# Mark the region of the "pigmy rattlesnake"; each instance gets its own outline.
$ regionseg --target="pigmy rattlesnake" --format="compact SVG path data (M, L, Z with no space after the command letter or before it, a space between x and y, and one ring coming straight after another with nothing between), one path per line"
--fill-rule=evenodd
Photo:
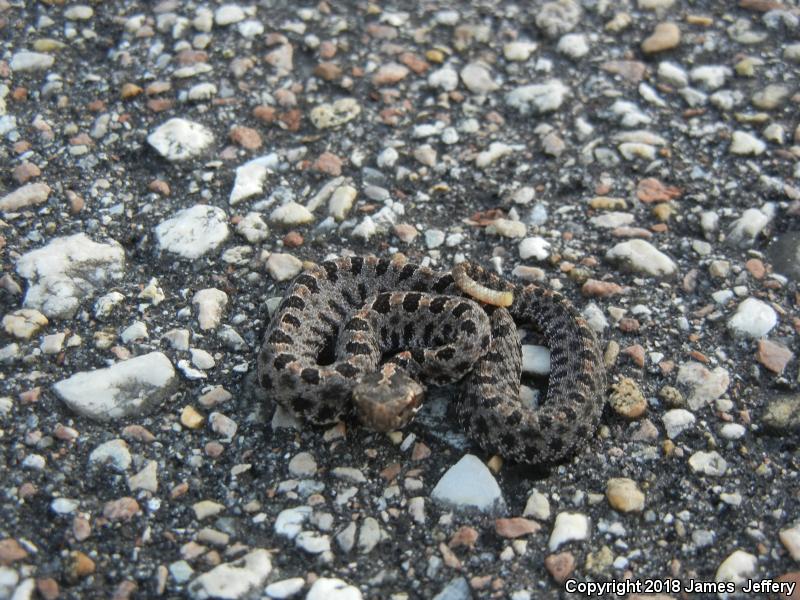
M463 263L449 272L437 271L396 258L350 257L331 260L312 266L294 279L268 326L258 360L258 380L278 403L295 415L315 424L333 423L353 406L363 423L374 430L386 431L403 427L417 412L424 392L421 382L437 385L463 380L463 394L457 408L459 420L481 447L517 462L536 464L558 461L574 453L596 429L602 408L606 382L602 357L594 333L566 299L545 287L514 285L475 265ZM526 408L520 401L521 350L515 323L541 332L552 354L547 397L539 408Z

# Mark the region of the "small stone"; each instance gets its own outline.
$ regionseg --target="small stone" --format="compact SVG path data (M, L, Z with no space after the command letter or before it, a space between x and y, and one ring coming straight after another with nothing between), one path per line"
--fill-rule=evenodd
M171 161L181 161L190 159L203 153L214 140L212 132L201 124L179 118L173 118L161 125L148 136L147 141L161 156Z
M3 329L7 334L19 339L27 340L34 336L44 327L48 325L48 319L41 313L37 310L31 309L19 309L4 316L2 320Z
M128 486L131 492L141 489L156 494L158 486L157 471L158 465L156 461L147 461L145 466L138 472L134 475L128 478Z
M588 54L590 50L586 36L583 34L570 33L561 37L557 45L557 50L561 53L574 59L578 59L583 57Z
M312 168L317 171L336 177L341 176L343 161L338 156L330 152L323 152L312 165Z
M574 0L556 0L544 3L536 12L535 24L549 37L555 38L572 30L580 21L582 14L582 10L580 4Z
M648 242L639 239L635 239L617 244L606 253L606 259L619 263L634 271L657 277L671 277L677 272L677 266L671 258L659 251Z
M249 212L236 225L236 232L247 240L250 244L258 244L266 240L269 234L269 229L266 223L260 214L255 212Z
M329 199L328 208L329 214L339 221L344 220L350 211L357 196L357 190L353 187L349 185L344 185L336 188Z
M183 426L189 429L198 429L204 424L204 418L195 408L190 405L186 405L182 410L180 416L180 421Z
M790 94L789 88L783 85L777 84L769 84L754 93L752 97L752 104L757 108L764 110L772 110L781 106Z
M752 578L752 576L756 571L758 560L755 555L740 550L736 550L725 559L719 566L715 575L715 581L720 582L731 582L738 586L743 584Z
M647 408L647 402L637 384L634 380L623 376L618 383L612 386L613 391L609 397L609 403L616 412L626 418L631 419L636 419L642 416L645 412Z
M229 197L229 204L234 205L246 199L263 193L264 185L269 174L277 170L279 166L279 160L276 154L272 153L267 155L256 158L245 163L237 168L233 187Z
M87 555L80 551L75 550L69 553L69 557L65 566L66 570L65 575L68 580L72 581L76 581L94 573L96 569L95 562Z
M396 84L406 78L410 71L406 66L392 62L391 61L390 63L383 65L377 69L372 78L373 84L377 86L390 85Z
M757 237L770 222L772 216L758 209L752 208L746 210L742 213L741 217L732 223L728 234L727 243L744 247L753 245Z
M217 207L198 204L178 212L171 218L162 222L155 228L155 232L159 246L163 250L174 253L186 259L194 260L215 249L229 236L227 221L227 216L223 210Z
M800 395L789 395L778 397L770 400L762 417L762 421L766 429L773 434L783 434L789 432L800 432Z
M486 228L486 233L494 234L509 238L524 238L527 232L527 227L522 221L516 221L504 218L499 218L493 220Z
M361 107L357 100L350 98L343 98L336 101L332 104L322 104L312 109L309 116L312 122L317 129L325 129L337 127L354 119L361 113Z
M350 585L342 579L321 577L315 580L304 600L362 600L363 596L358 588Z
M55 63L55 57L49 54L37 52L21 51L17 51L11 58L9 65L12 71L19 72L39 71L48 69Z
M126 442L121 439L116 439L103 443L93 450L89 456L89 464L94 465L98 464L108 466L115 471L123 473L127 470L131 463L132 459Z
M258 131L252 128L241 126L234 126L230 132L230 138L233 143L242 147L248 150L258 150L262 145L262 138Z
M745 427L740 424L736 423L727 423L720 428L720 436L725 439L732 440L740 439L745 435L746 431Z
M283 253L272 253L268 259L266 265L267 271L271 277L277 281L285 281L291 279L297 275L302 271L303 264L301 260L289 254Z
M171 393L173 386L177 381L174 369L168 358L161 352L153 352L117 363L110 367L86 372L79 372L67 379L60 381L53 386L54 391L73 411L98 421L112 420L135 414L139 416L146 414L158 405Z
M214 19L217 25L225 26L237 23L244 20L246 17L244 10L237 4L226 4L217 8L214 14Z
M23 560L28 557L28 553L14 538L7 538L0 540L0 564L5 566Z
M583 295L591 297L610 297L624 293L625 289L621 286L615 283L607 281L600 281L593 279L588 279L582 286L581 291Z
M47 201L51 192L51 188L46 183L30 183L20 187L0 198L0 211L7 213L14 212L27 207L36 206Z
M249 597L251 593L262 588L272 570L272 566L269 552L264 549L254 549L235 561L221 564L194 579L187 587L190 597L196 600L215 599L233 599Z
M779 539L789 553L793 560L800 562L800 525L795 526L795 527L784 529L779 532Z
M201 330L206 331L215 329L220 325L224 308L228 302L228 295L221 290L214 288L208 288L197 291L192 299L192 304L197 307L198 319L199 325Z
M524 260L531 258L541 261L546 260L549 256L550 243L539 236L525 238L521 241L518 247L520 258Z
M277 223L286 226L295 226L310 223L314 221L314 216L306 207L292 201L278 207L272 211L269 218L271 222Z
M560 108L570 91L560 80L556 79L543 84L533 84L519 87L511 91L506 97L507 104L516 109L522 114L551 112Z
M590 532L590 525L589 518L585 515L581 513L575 513L561 512L556 517L555 524L548 543L548 547L551 552L555 551L559 546L570 541L580 541L588 539Z
M110 521L128 521L141 512L138 502L134 498L128 497L123 497L105 503L103 507L103 516Z
M541 525L535 521L519 517L513 518L504 518L495 520L495 530L498 535L502 537L511 539L520 537L534 533L536 533L541 529Z
M613 509L623 513L634 512L640 512L644 509L645 497L634 480L626 478L612 478L607 481L606 495L609 504Z
M774 309L768 304L758 299L751 297L740 303L735 314L729 319L727 324L728 328L735 337L746 337L756 339L763 337L777 325L777 315Z
M289 462L288 467L289 472L292 476L304 478L311 477L317 472L317 465L312 455L307 452L301 452L293 457Z
M468 90L474 94L485 95L499 88L498 84L493 80L491 72L488 66L479 62L467 63L460 73L461 79Z
M699 362L690 361L681 365L678 372L676 383L687 387L691 390L687 401L688 405L692 410L696 410L712 402L724 394L730 384L730 377L728 371L721 367L717 367L712 372Z
M504 502L500 488L491 473L481 460L475 456L467 454L444 474L436 485L431 494L432 499L443 504L457 508L476 508L483 512L493 512L504 508Z
M551 513L549 501L545 495L536 490L533 490L528 498L525 508L523 512L523 516L530 516L542 521L549 520Z
M201 521L209 517L215 516L225 510L225 506L210 500L203 500L191 505L197 519Z
M781 344L765 339L761 339L758 343L758 348L756 356L757 360L764 366L771 371L779 375L782 374L786 366L794 357L794 353L786 347Z
M665 412L662 418L666 431L668 439L674 439L684 431L692 427L696 420L694 415L686 409L676 408Z
M538 46L536 43L526 40L517 40L503 45L503 53L505 58L510 61L521 62L527 61L536 50Z
M566 553L552 554L546 557L544 563L547 570L557 583L562 584L566 581L575 569L575 560L573 555L567 551Z
M125 270L125 251L117 242L97 243L81 233L70 236L55 238L42 248L30 251L17 260L16 271L30 283L23 302L26 307L38 309L49 318L70 318L74 316L83 300L92 295L98 287L122 278Z
M705 452L707 451L697 451L689 459L688 463L693 472L705 475L718 477L724 475L728 467L727 463L721 455L715 451Z
M305 585L305 579L301 577L292 577L294 578L285 579L274 582L266 586L264 593L270 598L277 600L284 600L298 595Z
M643 41L641 45L642 51L648 54L652 54L672 49L676 47L680 44L681 34L680 29L676 23L672 22L662 22L657 24L652 34Z
M753 135L743 131L738 130L733 132L732 137L732 142L730 148L731 154L744 155L761 155L766 149L766 143L759 139Z
M725 83L728 77L732 76L732 71L728 66L714 65L704 65L693 68L690 72L689 75L692 82L699 83L705 90L710 91L721 88Z

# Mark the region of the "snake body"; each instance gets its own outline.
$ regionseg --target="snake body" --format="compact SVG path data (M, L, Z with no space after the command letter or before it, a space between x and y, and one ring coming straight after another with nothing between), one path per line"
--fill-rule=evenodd
M539 464L561 461L579 449L598 426L606 383L602 358L595 335L584 320L564 297L544 287L514 285L473 264L460 268L479 284L508 292L509 307L501 308L481 304L470 298L451 272L438 271L398 259L348 256L311 266L295 278L270 321L258 359L258 381L284 409L311 423L328 425L354 409L367 426L377 430L396 429L408 422L419 407L424 388L420 382L437 385L463 380L463 393L457 408L459 421L482 448L516 462ZM534 328L542 334L551 353L551 368L545 402L535 410L524 406L519 399L522 358L516 325Z

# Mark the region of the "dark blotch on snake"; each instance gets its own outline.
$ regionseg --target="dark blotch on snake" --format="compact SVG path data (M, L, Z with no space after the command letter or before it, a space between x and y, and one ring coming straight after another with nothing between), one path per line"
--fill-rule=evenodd
M275 329L269 337L269 343L277 343L292 344L293 342L292 338L280 329Z
M280 370L285 368L288 364L295 361L296 357L291 354L283 353L276 356L273 363L276 369Z
M351 267L351 271L353 275L360 275L363 265L363 257L351 257L350 259Z
M349 353L353 355L365 355L371 353L371 348L368 344L360 342L350 341L345 346L345 350Z
M448 300L446 296L439 296L432 301L429 306L429 311L434 314L439 314L443 311Z
M409 293L405 295L402 303L403 309L408 312L412 312L416 311L419 306L419 304L422 296L418 293Z
M301 378L307 383L317 385L320 379L318 370L313 368L305 368L301 373Z
M299 327L301 323L299 319L290 313L285 313L281 319L281 322L287 324L291 325L294 327Z
M311 292L315 294L319 292L318 281L312 276L304 273L298 276L295 281L296 284L304 285Z
M353 378L359 374L359 370L357 368L346 362L342 362L334 368L338 372L343 376L347 378Z
M345 330L352 331L369 331L370 327L368 323L363 319L359 317L354 317L349 320L345 326Z
M390 309L390 301L391 293L385 292L378 295L373 303L372 308L377 312L381 314L387 314Z
M411 277L415 273L417 269L416 265L410 264L405 264L398 275L398 281L403 281Z

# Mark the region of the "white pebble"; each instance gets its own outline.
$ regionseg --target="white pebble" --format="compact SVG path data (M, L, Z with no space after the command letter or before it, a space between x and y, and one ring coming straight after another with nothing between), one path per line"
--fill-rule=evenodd
M765 302L756 298L750 297L741 302L736 312L728 321L728 328L734 336L741 337L747 337L755 339L763 337L777 325L777 314L773 308Z
M563 544L572 541L580 541L588 539L590 532L590 522L588 517L581 513L575 513L561 512L556 517L555 523L548 544L548 548L552 553Z

